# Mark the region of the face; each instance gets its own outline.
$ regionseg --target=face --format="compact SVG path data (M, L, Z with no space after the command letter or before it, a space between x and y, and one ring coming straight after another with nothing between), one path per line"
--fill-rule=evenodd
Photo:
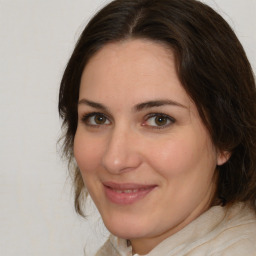
M113 234L130 240L137 253L146 253L161 241L184 227L208 208L215 192L216 185L215 170L217 164L222 164L224 160L213 145L207 130L201 120L195 105L183 88L177 76L172 52L159 43L141 40L131 40L107 45L92 57L83 71L80 88L78 111L79 120L74 142L74 154L85 184L101 215L106 226Z

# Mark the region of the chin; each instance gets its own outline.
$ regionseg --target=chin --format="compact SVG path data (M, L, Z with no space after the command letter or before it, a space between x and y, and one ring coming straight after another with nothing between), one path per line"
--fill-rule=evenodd
M136 221L136 223L130 221L130 222L124 219L120 221L113 221L116 223L112 223L104 222L109 232L116 236L120 238L126 239L139 238L147 236L147 230L149 226L150 225L140 223L140 225L138 225L138 221Z

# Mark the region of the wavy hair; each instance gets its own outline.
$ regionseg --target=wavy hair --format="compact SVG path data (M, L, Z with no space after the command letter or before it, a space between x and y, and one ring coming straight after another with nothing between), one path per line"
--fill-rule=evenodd
M72 162L73 157L73 144L78 122L77 107L81 75L86 65L92 56L106 44L134 38L140 38L163 43L174 52L178 76L185 90L195 103L201 118L208 130L214 145L220 150L231 152L231 157L224 165L217 167L218 176L217 189L213 204L229 204L240 201L249 201L255 208L256 190L256 98L255 81L252 69L243 48L233 31L223 18L207 5L195 0L114 0L93 17L83 31L69 60L62 78L59 94L59 114L62 119L64 136L63 145L63 151L66 157ZM75 207L77 212L83 215L81 204L84 200L85 187L78 167L72 165L71 170L75 191Z

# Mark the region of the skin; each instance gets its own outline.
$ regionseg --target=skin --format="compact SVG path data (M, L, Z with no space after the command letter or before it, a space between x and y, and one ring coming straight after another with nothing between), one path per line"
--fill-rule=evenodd
M171 51L159 43L138 39L134 39L106 45L92 57L83 72L81 80L78 109L79 122L74 142L74 154L85 184L100 213L107 228L116 236L130 240L133 248L133 253L146 254L162 241L183 228L209 208L216 189L215 168L226 161L225 154L217 150L214 146L207 130L201 120L195 105L183 88L178 78L174 62L174 57ZM131 204L115 204L106 195L103 182L143 184L156 186L147 195ZM143 102L163 101L159 107ZM101 113L95 116L94 112Z

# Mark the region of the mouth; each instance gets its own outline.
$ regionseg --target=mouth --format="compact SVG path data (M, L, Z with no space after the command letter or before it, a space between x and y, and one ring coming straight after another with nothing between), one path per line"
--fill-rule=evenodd
M142 199L151 192L157 187L156 185L152 185L132 184L120 184L109 182L105 182L104 184L103 182L106 197L113 203L121 205L125 205L132 204Z

